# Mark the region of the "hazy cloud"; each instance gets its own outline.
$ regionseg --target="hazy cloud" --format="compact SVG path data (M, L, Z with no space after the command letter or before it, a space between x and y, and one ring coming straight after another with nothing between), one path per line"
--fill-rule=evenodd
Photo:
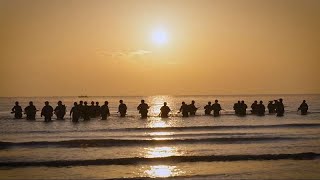
M115 59L120 58L128 58L139 57L147 55L152 53L151 51L145 50L137 50L117 51L110 51L102 50L98 50L97 53L98 55L103 56L107 56Z

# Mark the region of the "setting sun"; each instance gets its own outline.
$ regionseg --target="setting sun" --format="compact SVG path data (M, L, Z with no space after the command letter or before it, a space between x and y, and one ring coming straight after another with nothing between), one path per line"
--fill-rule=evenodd
M167 32L163 29L159 28L160 29L155 29L152 33L152 34L151 38L153 43L157 45L163 45L168 43L168 36Z

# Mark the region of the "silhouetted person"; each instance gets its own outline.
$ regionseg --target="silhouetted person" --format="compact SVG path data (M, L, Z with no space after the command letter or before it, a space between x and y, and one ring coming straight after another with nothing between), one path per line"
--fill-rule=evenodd
M91 118L95 118L96 116L96 111L95 102L93 101L91 101L91 105L89 106L90 116Z
M276 103L277 107L276 105L276 110L277 116L283 116L284 114L284 108L283 99L280 98L278 102Z
M168 118L168 115L171 110L167 105L167 104L165 101L164 104L160 109L161 112L160 115L162 118Z
M99 102L96 102L95 109L95 113L96 117L100 117L101 113L100 115L100 109Z
M36 111L37 111L35 106L34 106L32 101L29 102L29 106L27 106L24 110L24 111L26 115L26 119L29 120L35 120Z
M195 107L195 102L193 99L190 105L189 103L189 110L190 116L195 116L196 112L198 108Z
M57 106L54 110L55 115L56 113L57 120L64 120L64 117L66 113L66 106L62 104L62 101L58 101Z
M45 105L42 109L41 113L41 117L44 116L45 123L46 122L52 121L51 120L51 119L53 115L53 111L54 111L52 107L51 105L50 107L48 100L47 102L46 100Z
M82 112L83 114L83 118L85 121L90 120L90 108L85 100Z
M258 101L257 103L257 101L253 101L255 102L251 105L252 111L251 109L252 114L257 114Z
M273 101L269 101L268 105L267 106L269 113L270 114L272 114L276 112L275 110L276 108L274 103L273 105Z
M106 120L109 115L110 117L110 111L108 106L109 102L107 101L106 101L103 103L105 104L100 107L101 120Z
M210 115L212 110L211 102L209 101L207 105L204 107L205 111L205 115Z
M148 111L149 107L148 104L146 104L144 100L141 100L141 104L137 107L137 109L141 115L141 118L147 118Z
M266 115L265 114L265 107L263 103L263 101L260 101L258 105L257 106L257 115L262 116Z
M12 113L14 113L15 120L16 119L21 119L22 117L22 110L23 112L21 105L20 107L18 100L17 102L16 100L15 105L12 109Z
M278 100L274 100L275 111L275 113L279 102Z
M220 116L220 111L222 110L221 106L218 102L218 100L215 100L215 102L212 106L213 112L214 117Z
M72 121L74 122L78 122L80 117L80 111L79 106L76 101L75 103L74 101L74 105L70 111L70 116L72 116Z
M78 109L80 113L80 118L83 118L84 114L83 116L84 112L84 107L82 99L79 103L78 108Z
M246 112L247 106L243 100L242 100L240 104L239 110L240 108L240 114L241 116L245 116L246 114Z
M126 104L123 103L123 100L120 100L119 103L120 103L118 107L118 112L120 113L120 117L125 117L126 116L127 108Z
M236 115L240 115L241 111L241 107L240 109L241 105L241 103L239 100L238 102L234 104L233 108L235 111L235 113Z
M306 104L306 100L303 100L303 101L299 108L298 107L298 112L300 110L301 111L301 115L307 115L308 107L307 102Z
M182 102L182 104L180 108L180 112L181 112L183 117L188 117L189 115L188 116L189 111L189 107L186 103L185 105L185 102Z

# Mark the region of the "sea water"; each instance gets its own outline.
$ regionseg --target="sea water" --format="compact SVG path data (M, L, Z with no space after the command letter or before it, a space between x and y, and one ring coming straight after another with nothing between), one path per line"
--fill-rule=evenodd
M106 179L129 178L159 178L230 179L320 179L320 95L243 95L241 96L157 96L135 97L28 97L0 98L0 179ZM15 120L10 112L15 101L19 101L22 108L26 107L29 101L33 101L37 109L41 110L45 101L49 101L54 108L60 99L67 107L67 114L64 120L58 120L54 117L52 122L45 122L38 111L35 122L23 119ZM282 118L268 113L264 116L251 115L248 107L248 115L244 117L235 116L232 107L239 100L244 100L249 108L254 100L263 100L266 107L269 100L273 100L283 98L285 107L285 114ZM102 105L104 101L108 101L111 114L106 121L96 117L89 121L71 122L69 113L73 103L81 100L89 102L98 101ZM182 100L189 104L192 100L196 100L197 113L195 117L182 118L179 110ZM203 107L210 101L214 102L217 98L223 109L220 117L205 116ZM148 119L140 119L137 109L142 98L150 105ZM120 118L117 112L120 98L129 106L126 118ZM158 116L163 102L167 102L172 111L169 118L162 118ZM309 104L309 114L303 117L296 111L303 99Z

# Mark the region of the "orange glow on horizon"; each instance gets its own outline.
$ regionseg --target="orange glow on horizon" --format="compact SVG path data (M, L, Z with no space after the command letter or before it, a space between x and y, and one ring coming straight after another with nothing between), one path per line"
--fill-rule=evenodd
M113 0L104 1L94 0L90 1L80 0L75 2L67 1L0 1L1 13L0 46L1 52L0 81L4 88L0 92L0 96L72 96L85 95L92 96L155 95L159 94L180 95L237 94L265 94L320 93L319 49L320 25L320 1L239 1L235 0L225 1L191 0L187 2L182 0L160 1L137 0L133 1Z

